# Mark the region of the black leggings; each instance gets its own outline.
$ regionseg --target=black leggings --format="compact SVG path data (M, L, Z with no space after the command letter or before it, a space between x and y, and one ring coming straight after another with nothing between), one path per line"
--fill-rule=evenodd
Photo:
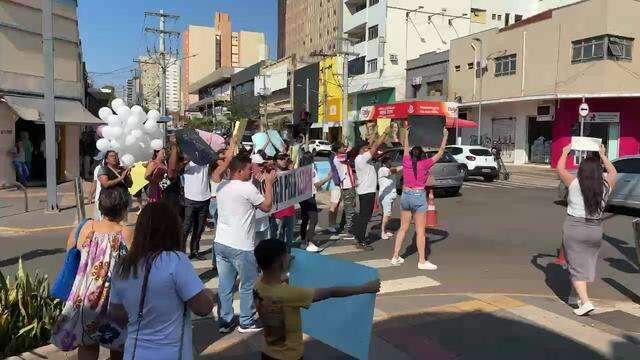
M359 214L357 214L354 224L355 231L354 232L357 241L362 244L366 244L367 240L366 233L368 225L372 215L375 201L375 197L376 193L368 193L364 194L359 194Z
M301 215L300 236L304 243L313 243L314 238L315 234L315 229L317 225L318 221L318 209L316 200L315 196L311 198L301 202L300 205L301 211Z

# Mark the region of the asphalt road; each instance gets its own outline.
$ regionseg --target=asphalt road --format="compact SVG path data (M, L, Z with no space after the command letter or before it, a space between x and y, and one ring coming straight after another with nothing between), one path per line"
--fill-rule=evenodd
M469 183L458 197L441 198L437 199L440 227L428 231L431 250L430 260L439 266L439 270L426 272L417 270L417 255L409 243L413 235L413 229L409 232L405 243L407 260L402 267L380 267L382 280L411 278L422 274L438 281L440 285L408 291L415 293L500 293L517 294L562 295L568 291L568 276L557 265L549 264L561 241L561 229L565 211L563 206L555 204L555 190L548 188L518 188L498 183L491 185ZM594 298L640 302L640 278L634 252L630 213L608 213L604 225L605 237L598 266L598 278L589 290ZM53 277L63 262L66 231L51 231L25 235L0 235L0 271L9 276L17 269L17 259L21 256L28 271L38 270ZM370 234L375 250L371 252L350 252L337 255L355 261L373 260L382 263L391 256L392 240L379 240L379 216L374 218ZM317 238L326 246L343 247L350 242L329 240L329 234L319 234ZM326 226L326 210L320 215L320 226ZM397 208L390 228L398 227Z

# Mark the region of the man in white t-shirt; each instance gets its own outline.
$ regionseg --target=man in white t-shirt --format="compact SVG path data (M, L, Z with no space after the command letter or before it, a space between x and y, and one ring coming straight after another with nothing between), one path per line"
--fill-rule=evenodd
M256 209L267 213L271 210L273 197L273 187L276 177L275 170L264 174L263 179L265 184L264 196L250 181L252 177L252 168L251 159L245 155L238 155L229 163L230 180L223 180L217 188L218 218L217 228L214 243L219 282L218 289L218 296L220 304L218 311L219 331L223 333L230 333L234 328L233 290L237 276L240 280L239 290L240 298L240 314L238 331L243 333L258 331L262 329L255 323L256 311L253 301L253 294L254 284L258 275L258 270L254 254L255 243Z
M198 165L191 161L185 165L183 172L184 203L185 215L183 226L183 233L185 241L191 232L190 249L190 259L205 260L205 257L199 253L200 240L206 224L206 219L208 214L211 195L210 191L209 176L209 165Z
M368 243L366 233L368 224L371 218L375 201L377 182L377 177L375 168L371 162L379 147L383 144L387 136L386 132L376 140L371 146L365 145L360 148L359 154L355 159L355 167L357 178L356 193L357 191L360 206L359 211L354 222L354 233L357 243L357 247L366 250L373 250L373 247Z

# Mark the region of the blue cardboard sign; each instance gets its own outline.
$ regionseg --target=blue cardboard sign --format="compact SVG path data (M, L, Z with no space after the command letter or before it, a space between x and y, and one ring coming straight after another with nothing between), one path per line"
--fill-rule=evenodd
M329 299L312 304L309 309L302 309L302 324L303 332L347 354L359 359L367 359L371 337L376 294L364 294L343 298ZM379 278L378 270L334 257L317 254L298 249L292 249L293 260L290 269L290 284L294 286L312 288L322 288L338 286L349 286L360 285Z

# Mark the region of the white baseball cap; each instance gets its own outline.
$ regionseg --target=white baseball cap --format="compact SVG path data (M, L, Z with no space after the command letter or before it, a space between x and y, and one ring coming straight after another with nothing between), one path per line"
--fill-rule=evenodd
M259 164L261 164L265 162L265 161L260 154L253 154L252 156L251 154L251 159L252 163Z

